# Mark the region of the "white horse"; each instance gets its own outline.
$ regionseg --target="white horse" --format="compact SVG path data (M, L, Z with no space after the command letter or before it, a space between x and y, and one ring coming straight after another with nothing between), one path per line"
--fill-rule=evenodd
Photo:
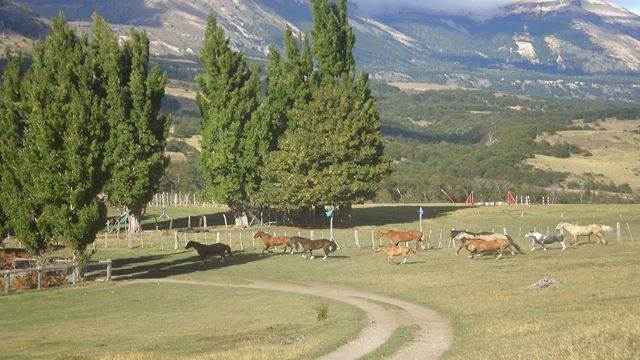
M562 250L566 250L566 246L563 234L559 234L545 235L541 233L533 231L529 231L524 237L529 237L533 239L533 248L532 246L531 251L535 250L537 246L541 246L547 252L545 245L550 244L555 242L559 242L562 246Z
M578 244L578 236L589 236L592 234L596 235L601 243L606 245L608 243L605 239L604 232L611 232L612 228L606 225L592 224L581 226L576 225L567 223L560 222L556 227L556 231L559 231L564 228L566 230L571 234L574 240L571 244L572 245ZM590 242L590 236L589 239Z

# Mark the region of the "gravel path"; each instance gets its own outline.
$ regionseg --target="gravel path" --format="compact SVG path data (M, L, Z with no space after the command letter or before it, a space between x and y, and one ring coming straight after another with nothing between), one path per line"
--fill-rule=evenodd
M420 329L412 342L406 344L393 355L390 359L437 359L449 349L453 340L453 330L449 320L445 317L427 308L408 302L373 293L351 289L341 284L332 284L316 283L303 285L291 283L279 283L264 281L256 281L246 284L228 284L197 281L166 279L146 279L122 282L121 285L125 285L141 283L160 283L187 284L201 286L231 287L238 288L259 289L303 294L326 298L350 304L363 310L367 317L367 325L356 337L334 351L321 358L327 360L334 359L338 360L351 359L356 359L373 351L386 342L398 327L408 325L417 325Z

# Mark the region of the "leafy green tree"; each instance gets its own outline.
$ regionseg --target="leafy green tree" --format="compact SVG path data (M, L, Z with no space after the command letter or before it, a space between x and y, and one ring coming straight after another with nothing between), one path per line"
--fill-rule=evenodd
M0 90L0 130L0 189L11 189L15 188L14 179L14 171L12 162L16 157L18 149L22 146L22 139L24 131L24 120L21 115L21 86L23 75L23 61L21 56L14 57L9 53L7 53L7 62L3 76L2 86ZM9 218L5 211L7 199L2 196L3 195L11 197L3 192L0 196L0 243L2 243L4 237L10 229Z
M355 36L348 22L347 15L347 0L338 0L334 3L328 0L311 0L311 8L313 16L313 25L311 29L311 33L313 46L313 53L318 64L318 71L317 73L322 81L330 81L343 79L349 87L355 78L356 68L356 64L352 52L353 47L355 43Z
M160 115L160 107L168 77L155 65L149 71L149 40L145 33L134 29L130 30L130 40L120 47L105 21L97 15L94 15L93 31L95 37L93 48L96 58L96 72L101 80L101 91L107 102L108 136L104 166L109 176L105 187L110 203L119 206L129 214L129 232L136 232L140 230L140 218L146 205L157 191L168 160L163 154L169 129L170 122L166 115Z
M368 75L364 73L355 80L355 61L352 54L355 38L347 19L346 1L340 0L334 4L326 0L312 0L311 5L314 23L311 32L313 44L312 53L318 66L309 79L306 99L283 106L291 110L279 112L286 115L289 122L276 150L272 152L266 166L263 190L280 207L290 210L301 209L304 221L308 222L324 212L324 207L328 205L340 208L339 215L343 222L350 221L352 203L360 203L374 197L381 185L382 178L389 173L390 163L383 155L380 124L375 101L371 95Z
M12 228L25 246L34 254L41 255L53 241L68 242L81 256L89 243L95 241L95 235L102 225L106 214L105 208L97 200L97 194L102 190L104 175L102 171L104 135L104 100L95 92L97 80L93 72L93 61L86 36L79 39L68 26L64 17L60 15L52 22L52 33L43 41L37 42L33 49L33 62L25 77L21 81L17 65L8 66L5 77L10 80L3 85L2 122L3 133L8 129L9 137L3 137L2 152L2 186L0 198Z
M258 122L258 117L252 116L259 104L260 83L259 78L259 68L255 66L247 66L245 55L232 50L222 28L218 26L214 17L209 16L200 58L206 73L197 77L198 89L197 102L201 110L203 131L202 148L198 163L207 187L204 194L228 205L234 214L237 226L248 226L247 209L250 204L250 194L254 192L257 185L255 180L259 162L255 151L247 151L253 148L249 143L255 136L250 132L261 130L260 124L253 124L252 119Z

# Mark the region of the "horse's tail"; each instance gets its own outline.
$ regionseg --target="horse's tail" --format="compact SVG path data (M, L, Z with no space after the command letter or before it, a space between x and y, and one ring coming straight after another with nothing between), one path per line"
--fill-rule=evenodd
M613 228L609 226L605 225L601 225L602 231L605 232L612 232L613 230Z
M524 253L519 246L510 236L511 235L505 234L511 246L513 246L520 254L524 254Z
M330 252L334 252L338 249L338 245L336 241L333 239L331 239L330 242L329 250Z

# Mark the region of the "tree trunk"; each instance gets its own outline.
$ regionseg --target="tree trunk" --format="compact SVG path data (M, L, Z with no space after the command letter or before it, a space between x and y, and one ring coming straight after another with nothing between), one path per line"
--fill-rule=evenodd
M339 207L337 213L337 219L339 224L342 225L352 225L352 214L353 210L352 208L352 204L347 204Z
M233 213L235 221L235 227L239 227L244 228L249 227L249 222L246 208L244 206L234 205L229 205Z
M140 222L141 216L141 210L137 210L133 209L135 210L129 210L128 213L129 213L127 221L128 221L128 232L133 234L134 233L139 233L141 230L141 226Z

